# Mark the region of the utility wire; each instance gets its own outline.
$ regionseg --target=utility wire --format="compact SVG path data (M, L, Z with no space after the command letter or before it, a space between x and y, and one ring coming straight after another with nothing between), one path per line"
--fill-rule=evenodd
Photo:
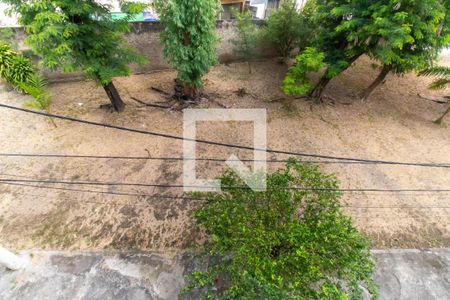
M223 162L230 161L255 162L282 163L286 163L290 161L287 159L282 160L276 159L259 160L249 159L243 159L235 160L231 159L215 158L195 158L173 157L162 157L140 156L119 156L97 155L82 155L60 154L44 154L10 153L0 153L0 157L4 157L45 158L69 158L92 159L107 159L130 160L146 160L169 161L187 161L191 160L200 161ZM375 164L370 162L342 161L326 161L318 160L314 161L310 160L302 160L301 163L324 164Z
M64 190L62 191L81 192L98 194L115 195L120 195L142 197L149 197L153 199L191 200L196 201L206 201L209 199L205 198L187 197L182 195L178 196L170 196L155 194L121 193L100 191L94 190L74 189L53 187L36 185L25 184L17 183L0 183L1 184L5 184L13 186L28 187L39 189ZM450 206L410 206L412 205L404 206L362 206L344 205L340 205L341 208L360 209L429 209L450 209ZM126 203L108 202L85 200L81 200L80 202L108 205L146 205L149 203ZM38 195L33 195L24 193L18 194L33 197L37 197L44 198L48 199L48 196ZM64 198L63 200L72 201L74 199Z
M81 189L61 188L53 187L44 187L50 189L58 189L70 191L91 192L99 192L105 194L119 195L126 196L135 196L150 197L155 195L143 193L138 192L134 193L120 192L115 192L93 191ZM417 192L413 193L406 193L406 192L401 194L402 197L407 196L414 196L415 198L418 196L425 196L429 197L431 193L427 192L421 193ZM0 173L0 175L13 177L18 178L35 179L34 177L30 176L17 175L6 173ZM43 186L39 185L16 184L9 182L1 182L0 178L0 184L15 185L20 185L40 188ZM386 194L375 193L370 196L381 196L386 197ZM193 200L206 200L204 199L196 199L190 198ZM364 193L369 194L369 192Z
M224 147L240 149L244 150L261 151L271 153L290 155L304 157L311 157L323 159L328 159L349 161L362 162L377 164L397 165L414 166L426 167L445 168L450 168L450 163L425 163L405 162L401 162L381 160L359 159L361 158L344 157L325 155L278 150L257 148L246 146L212 141L200 139L192 139L165 133L155 132L135 129L90 121L64 116L17 107L4 104L0 104L0 108L4 108L42 116L86 124L96 126L130 132L161 137L166 138L193 142Z
M22 179L0 178L0 183L6 183L10 182L13 183L34 183L53 184L76 185L105 186L125 186L146 187L169 188L195 188L207 190L213 188L206 186L188 186L177 184L161 184L139 183L115 182L84 181L68 181L60 180L38 179ZM315 191L341 192L358 193L370 192L391 193L398 193L409 192L414 193L418 192L441 193L450 192L450 189L383 189L369 188L363 189L349 188L347 189L331 188L286 187L279 190ZM225 189L250 189L246 186L221 186Z
M60 187L45 186L14 182L4 182L0 180L0 184L15 186L36 188L37 189L45 189L66 191L75 192L90 193L108 195L122 196L145 197L149 197L161 199L170 199L174 200L179 199L183 200L204 201L206 200L206 198L179 196L162 195L156 194L139 193L119 192L114 192L94 190L82 189L76 189Z

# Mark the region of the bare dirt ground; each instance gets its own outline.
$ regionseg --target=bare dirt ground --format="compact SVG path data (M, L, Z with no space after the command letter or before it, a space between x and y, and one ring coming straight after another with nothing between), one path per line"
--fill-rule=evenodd
M431 80L410 75L402 77L390 76L386 84L379 88L367 103L362 103L356 95L377 75L365 57L344 74L333 80L326 93L335 105L314 105L308 100L273 100L282 97L280 86L286 68L272 61L253 63L254 73L249 75L245 64L220 65L207 76L206 92L211 95L211 101L201 101L200 108L266 108L268 112L268 148L384 160L432 162L450 162L450 119L441 126L432 123L447 107L418 97L418 93L430 96L444 95L448 90L433 94L426 89ZM198 204L194 201L111 195L16 186L0 185L0 244L13 249L128 249L173 251L186 248L200 235L193 227L191 214ZM56 128L48 118L1 109L0 130L0 153L57 153L84 155L182 156L182 142L55 120ZM346 213L352 216L357 227L371 237L374 248L401 247L450 247L450 207L450 193L406 193L400 194L366 193L343 195L342 202ZM165 100L162 95L150 89L152 85L171 92L175 71L119 78L116 83L128 105L125 113L119 115L98 107L108 102L103 90L88 81L50 85L54 99L50 112L105 123L174 134L182 136L182 112L146 107L130 99L134 97L152 103ZM0 178L30 178L87 181L181 184L182 164L176 161L57 158L21 158L1 157L0 162ZM335 172L340 179L342 188L450 189L450 171L446 169L377 165L333 165L322 166L325 172ZM252 145L251 125L236 123L220 124L204 123L198 127L198 138L237 144ZM116 187L75 187L69 188L99 190L113 192L136 192L152 194L178 195L182 191L171 189ZM212 146L198 145L197 157L226 158L234 152L241 158L251 158L251 153ZM225 168L222 163L197 163L199 176L212 178ZM26 97L4 90L0 94L0 102L22 107ZM251 94L241 98L233 92L244 86ZM272 170L282 166L271 163Z

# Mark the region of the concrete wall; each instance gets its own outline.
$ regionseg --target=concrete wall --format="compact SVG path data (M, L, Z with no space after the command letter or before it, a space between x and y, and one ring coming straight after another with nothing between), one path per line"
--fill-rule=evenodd
M132 31L126 37L131 46L149 59L150 64L142 68L133 67L134 73L145 73L157 70L161 70L170 68L169 64L163 56L163 46L160 41L159 37L163 28L161 24L157 22L153 23L144 22L146 23L132 23ZM220 41L217 46L217 52L221 63L237 62L241 59L233 50L234 47L231 41L236 37L236 32L235 21L231 20L221 20L217 22L216 33L220 37ZM52 82L59 81L73 80L82 78L80 73L63 74L59 72L44 71L44 73ZM276 56L275 50L269 45L262 45L257 50L257 58L267 58ZM24 42L26 36L22 27L13 28L16 34L16 41L19 45L19 49L26 49ZM259 26L263 25L262 21L254 21Z

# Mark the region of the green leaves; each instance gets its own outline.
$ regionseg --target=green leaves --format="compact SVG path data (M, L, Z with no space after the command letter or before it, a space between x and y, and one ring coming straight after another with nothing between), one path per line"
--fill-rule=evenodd
M372 294L376 296L371 277L374 266L367 241L353 226L351 220L340 211L339 204L340 193L328 189L336 189L339 185L334 175L324 174L316 167L291 160L284 168L268 176L267 192L255 192L247 188L239 189L226 187L233 186L242 186L243 182L235 173L227 172L221 178L223 193L204 193L208 200L195 214L198 226L211 238L202 246L204 255L209 257L209 263L206 271L193 273L188 279L187 289L199 288L204 298L219 299L362 299L360 284L367 286ZM294 187L313 188L323 188L323 191L313 191L295 190ZM223 282L218 290L217 281Z
M0 77L20 91L30 95L34 98L34 102L29 102L33 104L38 108L43 109L47 108L50 103L51 99L45 90L46 87L46 83L43 77L39 75L29 59L12 50L10 46L0 42Z
M18 86L18 83L25 82L34 74L34 68L30 61L26 58L13 51L10 46L0 43L0 76L13 86Z
M450 69L449 67L439 66L433 66L435 67L430 67L421 71L418 75L425 76L433 76L438 77L430 84L429 88L434 90L443 89L449 86L450 82Z
M317 72L326 66L324 62L325 54L321 52L314 48L306 48L302 53L296 57L296 63L289 70L283 82L283 93L290 95L290 94L297 95L305 95L310 92L313 88L308 77L308 73L313 72Z

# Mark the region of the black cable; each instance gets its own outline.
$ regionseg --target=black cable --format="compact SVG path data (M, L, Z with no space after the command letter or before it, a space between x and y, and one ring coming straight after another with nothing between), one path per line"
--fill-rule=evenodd
M17 182L22 183L35 183L54 184L77 185L107 186L129 186L146 187L169 188L186 188L211 189L211 187L205 186L189 186L173 184L159 184L137 183L109 182L87 181L75 181L32 179L22 179L0 178L0 183L4 182L6 183L10 182L15 183ZM314 191L343 192L359 193L360 192L377 192L396 193L409 192L413 193L418 192L441 193L450 192L450 189L377 189L373 188L363 189L350 189L328 188L317 188L295 187L287 187L282 190ZM249 189L249 187L243 186L221 186L225 189Z
M174 196L154 194L139 193L117 192L111 192L95 190L77 189L58 187L54 187L38 185L27 184L23 183L11 182L6 182L0 181L0 184L2 184L14 186L29 187L41 189L60 190L64 191L77 192L89 193L100 194L110 195L123 196L144 197L148 197L166 199L171 199L175 200L177 199L184 200L203 201L207 199L203 198L190 197L180 196Z
M99 194L116 195L134 196L141 197L149 197L153 199L191 200L198 201L206 201L208 198L199 198L180 196L170 196L155 194L144 194L107 192L101 191L92 190L74 189L43 186L15 183L4 183L0 182L0 184L12 185L13 186L29 187L41 189L61 190L66 191L79 192L83 192ZM450 209L450 207L446 206L360 206L344 205L340 205L341 208L360 209L425 209ZM130 205L130 203L117 203L105 202L86 200L82 200L82 202L98 204L110 205ZM22 193L21 195L28 196L39 197L48 199L48 196L38 195L34 195ZM71 200L73 199L65 198L65 200ZM136 203L139 204L145 204L143 203ZM137 205L134 202L133 205Z
M240 149L244 150L261 151L271 153L281 154L305 157L311 157L324 159L343 160L347 161L364 162L378 164L380 164L414 166L427 167L450 168L450 163L422 163L402 162L379 160L373 160L347 157L343 157L324 155L304 153L286 151L269 149L264 149L232 144L198 139L191 139L169 134L135 129L90 121L64 116L22 108L17 107L4 104L0 104L0 108L5 108L28 113L54 118L80 123L125 131L130 132L161 137L166 138L193 142L224 147Z
M182 161L186 160L205 161L218 162L235 161L239 160L231 160L219 158L195 158L173 157L161 157L139 156L118 156L96 155L80 155L58 154L36 154L14 153L0 153L0 157L16 157L49 158L70 158L93 159L107 159L130 160L148 160L171 161ZM320 161L302 160L301 163L324 164L374 164L376 163L366 162L344 161ZM238 161L247 162L258 162L262 161L270 163L286 163L290 161L286 159L282 160L274 159L261 160L247 159L241 159Z
M149 197L154 196L154 195L142 193L140 194L116 192L117 193L111 192L102 192L100 193L107 194L117 195L130 196L138 196ZM424 193L420 194L419 192L408 194L406 192L401 194L402 198L404 196L413 196L415 197L420 196L424 196L429 197L431 193ZM34 177L30 176L17 175L6 173L0 173L0 175L14 177L18 178L35 179ZM16 184L3 182L1 182L1 178L0 180L0 184L19 185L34 187L38 187L36 188L42 187L38 185ZM90 192L89 190L69 189L70 188L55 188L52 189L56 189L71 191ZM386 197L386 195L378 194L369 194L372 196L380 195L381 196ZM204 199L192 198L190 199L195 200L206 200ZM90 191L93 192L101 192L99 191ZM368 192L364 193L368 195ZM51 189L53 188L47 187Z

